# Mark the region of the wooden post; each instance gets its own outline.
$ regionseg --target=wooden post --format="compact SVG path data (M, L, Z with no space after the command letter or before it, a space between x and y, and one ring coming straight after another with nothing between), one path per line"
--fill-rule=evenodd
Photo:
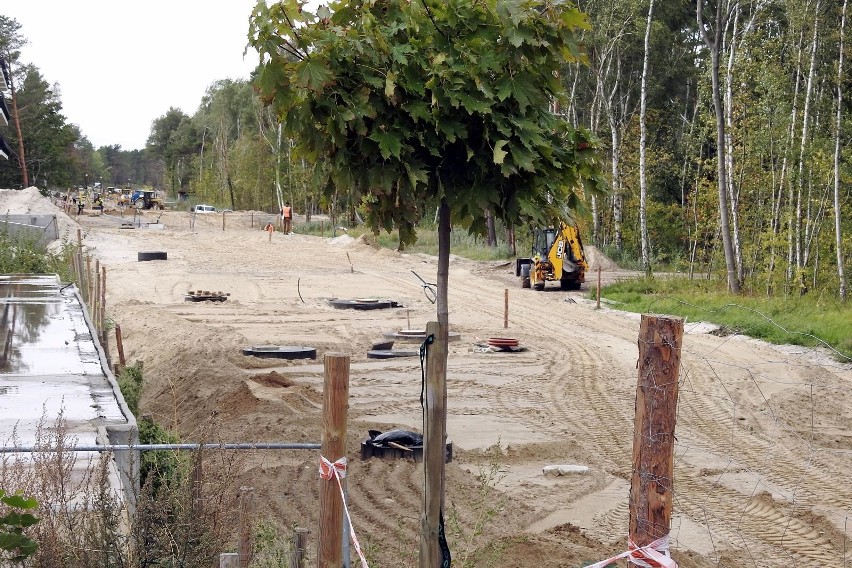
M252 211L251 214L251 223L250 227L253 228L254 226L254 216Z
M93 313L91 314L94 326L99 330L100 316L99 317L101 284L100 263L99 259L96 259L95 264L95 275L94 286L91 303L93 307L92 309Z
M447 331L438 322L428 322L426 332L427 337L434 336L434 341L427 349L424 427L424 451L425 489L423 495L423 509L421 515L420 568L439 568L443 562L439 543L439 521L443 503L446 441L446 425L445 421L446 403L446 373Z
M225 230L225 216L226 214L224 210L222 213L222 227L223 233Z
M106 266L101 266L101 284L99 293L100 295L100 303L99 318L100 330L103 332L105 328L106 296Z
M629 505L629 538L639 547L645 546L669 533L673 498L673 462L678 386L683 320L677 317L642 315L639 336L638 384L636 394L633 451L633 464Z
M219 553L219 568L240 568L240 564L239 553Z
M305 568L306 564L306 555L307 547L308 529L298 527L294 529L293 542L293 547L291 559L291 568Z
M600 264L597 268L597 292L596 294L597 298L596 305L596 309L600 309L601 286L601 268Z
M321 237L324 237L324 220L321 220Z
M86 255L85 264L85 278L86 284L84 296L84 300L88 305L91 301L92 295L92 287L93 283L92 280L91 257L88 255ZM91 309L91 306L88 307Z
M509 291L507 287L504 291L504 329L508 329L508 322L509 300Z
M347 425L350 355L338 353L327 353L324 358L323 425L321 455L332 463L345 455L345 448ZM320 506L319 533L318 568L339 568L343 565L342 534L344 515L343 504L337 480L333 477L328 480L320 480L319 502Z
M123 348L122 335L120 324L115 326L116 343L119 359L120 369L124 369L126 365L126 361L124 352Z
M74 262L75 268L78 278L78 285L81 295L85 298L86 289L85 276L83 272L82 255L82 233L81 229L77 229L77 242L78 246L74 255Z
M240 486L239 526L240 530L239 553L240 560L239 564L240 568L248 568L253 555L253 538L254 504L254 487Z

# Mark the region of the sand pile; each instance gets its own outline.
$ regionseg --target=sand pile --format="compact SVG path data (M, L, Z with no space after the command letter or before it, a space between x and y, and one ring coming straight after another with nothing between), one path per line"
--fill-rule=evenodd
M60 241L76 238L76 232L80 225L58 207L48 198L43 196L36 187L32 186L22 190L0 189L0 214L19 215L31 214L48 215L56 215Z
M616 263L604 254L596 247L592 245L585 245L583 247L589 266L589 270L595 270L599 267L604 271L610 271L619 270L620 268Z

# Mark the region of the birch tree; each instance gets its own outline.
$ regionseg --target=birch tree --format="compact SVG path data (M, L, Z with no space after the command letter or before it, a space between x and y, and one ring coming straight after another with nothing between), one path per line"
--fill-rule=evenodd
M734 251L732 244L729 216L727 169L725 163L725 119L720 90L720 51L727 22L730 15L731 3L727 0L716 0L715 13L712 21L705 24L704 0L697 0L696 13L699 32L710 54L711 68L712 97L716 120L717 180L720 228L726 265L728 288L732 293L740 294L741 284L737 276Z
M646 273L650 273L651 269L650 260L650 246L647 223L647 186L646 163L646 142L647 130L646 121L647 99L647 89L649 65L651 28L654 4L654 0L650 0L646 24L644 43L643 69L642 74L640 96L640 113L639 117L640 127L639 158L639 172L640 194L639 212L640 224L641 254L642 266Z
M846 279L844 268L843 248L840 200L841 190L841 177L840 173L841 155L842 120L844 71L844 50L845 28L848 0L844 0L841 13L838 66L837 71L834 157L833 162L833 194L836 260L839 284L839 297L844 302L847 297Z

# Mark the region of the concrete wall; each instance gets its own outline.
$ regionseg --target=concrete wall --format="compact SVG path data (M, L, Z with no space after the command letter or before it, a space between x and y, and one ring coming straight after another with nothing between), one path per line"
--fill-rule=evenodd
M55 215L37 214L9 214L0 216L0 232L5 232L14 236L22 234L30 234L33 238L37 239L38 243L45 246L51 242L59 238L59 233L57 220Z

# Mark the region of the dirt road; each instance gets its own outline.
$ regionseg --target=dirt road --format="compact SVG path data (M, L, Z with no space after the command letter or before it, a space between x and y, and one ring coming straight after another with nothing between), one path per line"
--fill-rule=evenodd
M411 270L434 282L436 264L434 258L375 249L353 239L273 235L249 227L248 215L232 214L223 233L220 216L200 218L190 232L187 213L164 213L165 230L121 229L83 219L85 242L108 270L108 314L121 325L128 359L144 361L146 384L142 407L188 439L204 437L232 441L320 441L322 361L277 363L241 356L240 348L251 345L305 345L352 354L349 444L353 521L376 566L413 566L416 558L422 468L407 462L359 461L356 455L368 428L421 427L419 359L367 360L366 352L386 331L424 327L435 315ZM456 447L455 461L448 467L448 530L457 566L579 566L622 550L626 541L639 317L596 307L579 292L521 290L508 265L484 264L453 258L450 267L450 322L462 340L449 345L448 432ZM852 558L852 484L852 369L804 348L778 348L734 335L713 335L709 325L686 323L677 429L672 549L681 566L844 567ZM282 452L251 455L245 476L260 492L263 511L282 525L317 525L316 456ZM334 310L329 298L393 298L406 308L370 311ZM528 350L516 354L483 352L473 344L479 339L509 335ZM220 304L184 302L187 290L229 291L229 300ZM545 478L541 467L551 464L585 464L589 474ZM137 251L168 251L168 261L137 262ZM510 325L503 330L504 288L510 288Z

